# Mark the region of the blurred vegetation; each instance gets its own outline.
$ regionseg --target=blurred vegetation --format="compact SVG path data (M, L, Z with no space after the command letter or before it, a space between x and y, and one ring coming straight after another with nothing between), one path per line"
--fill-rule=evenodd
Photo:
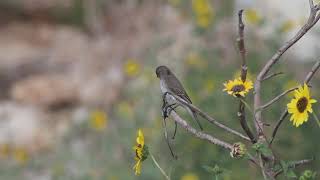
M158 81L154 72L155 67L162 63L158 58L159 53L169 44L176 40L171 38L154 41L140 58L128 58L123 67L127 79L125 87L122 88L121 97L113 107L105 112L103 109L91 109L92 113L79 124L74 125L62 139L57 140L57 145L51 149L37 154L28 154L18 147L1 146L0 179L23 179L28 172L40 172L52 174L52 179L75 179L79 180L100 179L116 180L129 179L163 179L161 174L150 159L142 163L142 175L136 177L132 168L134 164L134 153L132 149L134 145L137 131L140 127L144 131L146 143L150 151L173 179L190 180L213 179L217 176L208 171L208 167L220 168L219 179L231 180L254 179L262 179L261 174L253 165L249 165L248 161L243 159L235 160L230 158L229 152L206 142L196 139L178 127L178 132L173 147L179 158L177 161L172 158L163 136L161 113L161 99ZM237 34L236 26L230 30L234 46L224 48L215 46L215 41L218 37L217 28L226 20L234 19L236 12L234 1L202 0L195 1L170 0L161 1L160 5L171 7L192 26L193 35L204 44L190 47L185 54L180 54L169 60L169 65L182 81L195 105L201 108L220 121L242 132L237 117L238 101L222 91L224 82L238 75L240 68L240 61L235 42ZM294 128L287 118L283 124L274 142L274 151L285 161L302 159L320 156L320 145L318 141L320 130L312 118L299 128ZM285 22L274 36L266 39L257 36L254 32L263 23L263 15L251 10L246 13L246 32L246 42L248 53L249 78L254 81L255 76L265 62L283 42L282 37L292 26L292 22ZM274 72L283 71L285 74L267 81L263 85L263 103L287 89L293 87L301 81L313 64L312 62L302 64L291 60L292 56L284 56L282 61L276 67ZM84 15L85 8L80 0L74 0L71 7L66 9L55 7L42 13L58 24L80 25L79 28L85 28ZM29 16L23 8L10 1L0 1L0 21L7 21L15 16L19 18ZM289 101L290 95L263 112L264 120L272 125L266 129L269 136L272 128ZM223 138L229 142L236 142L240 140L216 127L201 119L206 131L214 136ZM305 170L309 169L319 174L320 163L317 158L312 164L300 168L295 172L299 175L308 176ZM319 75L313 79L312 88L313 97L319 101L320 93ZM127 3L123 1L100 1L107 9L118 3ZM252 115L247 111L249 125L253 127ZM174 124L169 121L169 134L173 133ZM147 1L134 1L134 6L140 6ZM251 92L246 100L252 105L253 97ZM255 42L260 42L263 40L263 47L257 47ZM190 119L183 110L178 110L184 117ZM315 104L314 111L319 110L319 104Z

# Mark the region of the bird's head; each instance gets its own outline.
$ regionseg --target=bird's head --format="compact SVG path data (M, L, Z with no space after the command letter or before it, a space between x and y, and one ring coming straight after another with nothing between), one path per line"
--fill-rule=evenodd
M164 66L158 66L156 69L156 74L158 78L160 78L164 76L172 74L171 73L171 72L168 67Z

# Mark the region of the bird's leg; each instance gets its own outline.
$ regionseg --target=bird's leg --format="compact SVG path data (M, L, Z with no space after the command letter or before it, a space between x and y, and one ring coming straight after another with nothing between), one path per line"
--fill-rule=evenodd
M177 130L177 122L175 122L175 128L174 133L172 137L172 139L175 139L175 137Z
M162 106L162 115L165 120L168 116L166 109L167 105L166 98L167 92L163 94L162 99L163 103Z
M168 145L170 151L173 158L177 159L177 156L174 154L169 141L168 136L166 125L166 120L164 117L163 119L164 133L167 145Z

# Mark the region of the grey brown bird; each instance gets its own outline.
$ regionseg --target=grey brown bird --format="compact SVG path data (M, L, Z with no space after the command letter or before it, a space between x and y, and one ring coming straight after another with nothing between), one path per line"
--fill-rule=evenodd
M164 96L164 102L167 106L180 106L187 110L187 112L191 115L194 120L199 126L201 130L203 129L198 119L197 120L197 116L196 112L189 108L188 106L177 101L175 97L169 94L173 94L179 97L187 103L192 104L192 102L190 98L180 82L171 70L166 66L158 66L156 69L156 74L157 76L160 80L160 85L161 91Z

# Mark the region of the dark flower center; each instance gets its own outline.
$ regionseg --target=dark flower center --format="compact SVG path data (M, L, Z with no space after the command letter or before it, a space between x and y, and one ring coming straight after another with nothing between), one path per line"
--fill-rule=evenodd
M240 84L241 85L236 85L232 87L231 91L235 92L236 93L240 92L245 90L245 89L244 85Z
M297 102L296 106L298 110L300 113L304 112L308 104L308 99L305 97L301 97L303 98L300 98Z

